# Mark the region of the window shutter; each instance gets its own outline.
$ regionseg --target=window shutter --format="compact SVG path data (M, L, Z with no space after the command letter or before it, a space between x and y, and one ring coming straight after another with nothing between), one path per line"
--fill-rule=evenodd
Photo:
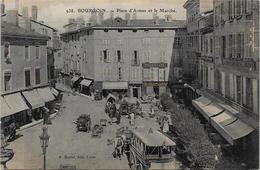
M124 62L124 54L122 50L121 51L121 62Z
M241 35L241 58L244 58L244 43L245 45L244 40L244 32L242 32Z
M236 58L236 34L233 34L232 39L233 37L233 40L232 47L233 45L232 50L233 48L232 53L232 58Z
M103 58L103 51L101 49L100 54L100 62L102 62Z
M107 50L107 62L110 62L110 57L109 50Z
M114 54L114 62L117 62L117 51L115 49Z

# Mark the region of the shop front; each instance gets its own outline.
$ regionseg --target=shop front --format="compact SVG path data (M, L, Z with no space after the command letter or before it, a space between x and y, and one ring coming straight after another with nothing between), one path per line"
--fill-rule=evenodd
M29 117L31 116L29 114L28 116L29 107L27 106L20 93L12 93L14 94L4 95L6 96L1 96L1 127L7 127L13 121L15 121L17 126L18 127L19 127L29 122L30 121Z
M110 93L117 93L119 95L124 95L128 93L128 82L102 82L102 91L104 96L106 96Z
M148 82L144 82L143 85L143 90L142 95L148 95L155 94L156 96L160 96L161 94L166 92L166 89L168 82L167 82L152 81Z
M55 102L54 103L55 98L50 88L51 87L45 87L41 88L38 88L36 89L40 96L42 98L45 103L45 107L47 107L50 112L50 114L52 114L54 110L54 106Z
M43 114L42 108L45 106L45 102L41 97L37 90L36 89L32 89L34 90L24 91L23 90L22 94L26 100L28 105L30 106L32 117L33 119L37 120L42 118Z
M129 84L129 92L130 96L129 94L130 97L140 98L141 97L141 93L142 85L141 83L139 84Z

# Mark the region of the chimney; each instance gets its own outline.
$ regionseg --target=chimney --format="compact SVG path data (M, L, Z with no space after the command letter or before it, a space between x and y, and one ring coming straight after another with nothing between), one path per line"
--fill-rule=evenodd
M157 15L157 13L153 13L152 16L154 20L156 19Z
M38 10L36 5L33 5L32 8L32 19L36 21L37 21L37 18Z
M25 18L25 29L29 31L31 31L31 22L30 18L26 17L28 18Z
M130 14L129 13L125 13L125 19L127 23L127 25L130 25Z
M157 16L154 16L154 23L155 25L159 25L159 16L155 15Z
M104 12L99 12L98 15L98 24L102 24L104 19Z
M19 11L19 0L15 0L15 10Z
M84 27L85 25L85 21L83 17L81 16L80 16L76 18L76 22L77 26L78 29Z
M27 18L28 16L29 18L28 11L28 7L23 7L22 10L22 16Z
M96 25L97 23L97 13L95 12L91 12L91 15L89 21L92 25Z
M75 23L75 19L73 18L69 18L68 21L69 24L74 23Z
M172 15L168 14L169 15L165 15L165 22L172 22Z
M136 20L137 18L137 16L135 12L134 12L132 16L133 20Z
M114 17L114 12L112 11L110 11L110 19L112 19L113 21Z
M1 7L1 14L4 14L5 12L5 7L4 0L2 0Z
M14 25L18 26L18 11L16 10L8 10L6 14L6 22Z

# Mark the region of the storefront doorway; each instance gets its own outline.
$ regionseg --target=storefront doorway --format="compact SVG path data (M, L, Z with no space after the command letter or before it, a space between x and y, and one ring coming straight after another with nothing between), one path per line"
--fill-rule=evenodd
M153 89L155 94L159 96L159 86L154 86Z
M138 94L138 89L139 88L135 87L133 89L133 97L139 98L137 97L139 97Z

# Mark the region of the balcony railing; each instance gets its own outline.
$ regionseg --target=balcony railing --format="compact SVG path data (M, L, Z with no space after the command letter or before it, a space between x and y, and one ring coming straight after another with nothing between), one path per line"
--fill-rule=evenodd
M223 66L224 65L239 67L239 68L242 67L249 69L251 71L255 71L256 69L256 62L252 59L247 59L235 58L232 58L228 59L222 59Z

